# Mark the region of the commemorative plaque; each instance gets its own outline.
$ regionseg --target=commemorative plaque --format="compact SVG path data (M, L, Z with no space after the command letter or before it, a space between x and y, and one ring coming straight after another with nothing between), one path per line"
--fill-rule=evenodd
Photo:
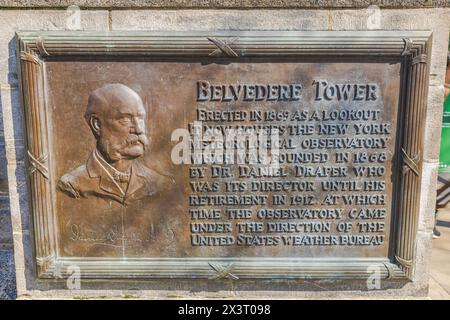
M382 277L389 279L411 278L417 223L429 52L429 32L324 32L138 33L22 32L18 34L22 92L28 140L28 157L37 272L39 278L67 277L69 265L78 265L83 279L163 278L218 279L362 279L368 276L368 267L379 267Z

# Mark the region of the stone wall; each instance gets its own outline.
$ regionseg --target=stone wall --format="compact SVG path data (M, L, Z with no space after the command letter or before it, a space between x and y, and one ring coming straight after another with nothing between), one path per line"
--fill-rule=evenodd
M0 7L13 8L64 8L71 5L76 5L82 8L126 9L134 8L143 9L157 8L162 9L172 8L183 9L193 8L200 9L223 9L230 8L234 9L276 8L302 8L326 9L349 8L366 8L371 5L375 5L381 8L418 8L443 7L448 6L447 0L317 0L313 1L307 0L260 0L256 1L252 0L149 0L136 0L132 1L128 0L0 0Z
M0 101L0 299L13 299L15 296L15 283L13 245L13 241L9 200L6 154L5 141L3 125L2 108L2 104Z
M358 297L401 296L427 296L428 276L430 267L431 239L434 216L435 189L438 161L443 99L443 88L450 23L450 8L444 8L447 1L339 1L334 10L330 1L316 1L311 9L308 1L262 1L259 6L272 9L235 10L217 9L231 7L246 8L251 1L214 1L213 9L198 10L206 2L182 0L165 2L167 9L161 9L161 2L136 1L136 9L130 9L130 1L105 1L75 1L85 9L81 10L81 29L86 30L295 30L411 30L433 30L433 42L426 126L424 162L422 181L421 206L417 246L417 261L414 281L401 289L382 292L344 292ZM144 290L130 291L125 287L100 292L85 290L74 292L58 290L39 291L30 286L30 281L33 277L28 198L24 152L24 135L17 77L14 33L19 30L59 30L72 29L68 20L73 12L64 10L64 5L73 3L74 1L18 1L0 0L0 8L7 6L7 10L0 10L0 298L14 297L13 256L12 242L14 251L18 298L58 296L62 297L117 296L156 297L172 297L174 292ZM217 297L230 296L241 298L267 296L267 292L193 292L179 290L176 297ZM341 292L282 292L270 293L270 297L334 297ZM381 6L379 24L368 24L368 20L373 13L365 7L373 3ZM178 4L185 9L169 9ZM275 9L283 5L291 10ZM23 9L36 6L38 10Z

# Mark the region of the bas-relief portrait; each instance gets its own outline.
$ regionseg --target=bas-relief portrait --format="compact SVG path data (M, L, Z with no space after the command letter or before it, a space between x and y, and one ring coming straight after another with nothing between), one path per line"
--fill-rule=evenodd
M104 255L126 255L140 252L143 248L156 241L164 246L164 239L174 237L166 232L168 228L164 222L155 221L155 206L161 208L161 195L170 190L174 183L173 177L169 174L162 174L148 167L143 161L143 156L149 144L145 120L147 114L142 99L134 90L120 83L105 84L90 93L87 102L84 119L95 141L95 148L85 155L85 162L61 176L57 184L57 190L69 198L73 211L65 229L70 239L69 244L65 246L69 254L89 256ZM159 237L160 229L165 233Z
M111 199L124 204L131 201L149 197L168 188L171 182L168 177L163 176L145 166L139 160L143 155L148 142L145 120L146 113L142 100L136 92L122 84L109 84L97 89L90 94L84 117L96 141L96 148L88 155L86 163L63 175L59 181L58 188L70 196L76 198L99 197Z

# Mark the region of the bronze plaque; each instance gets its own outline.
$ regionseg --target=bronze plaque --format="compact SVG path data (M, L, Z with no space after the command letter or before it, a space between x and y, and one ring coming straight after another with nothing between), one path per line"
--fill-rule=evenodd
M80 267L83 278L207 278L214 279L367 278L370 266L378 266L386 279L411 277L417 221L427 75L428 33L410 32L401 37L384 31L371 36L356 32L321 32L312 34L295 32L257 32L209 35L205 33L133 34L20 33L23 102L25 107L38 275L44 279L67 274L64 268L74 264Z

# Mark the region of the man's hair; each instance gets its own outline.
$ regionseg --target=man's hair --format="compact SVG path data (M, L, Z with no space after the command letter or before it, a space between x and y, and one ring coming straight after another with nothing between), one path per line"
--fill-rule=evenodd
M133 103L140 102L142 105L142 100L136 92L130 88L124 85L119 83L113 84L107 84L93 91L89 96L86 111L84 115L85 119L90 127L90 120L93 114L97 116L97 117L102 118L106 114L110 112L112 107L116 105L120 105Z

